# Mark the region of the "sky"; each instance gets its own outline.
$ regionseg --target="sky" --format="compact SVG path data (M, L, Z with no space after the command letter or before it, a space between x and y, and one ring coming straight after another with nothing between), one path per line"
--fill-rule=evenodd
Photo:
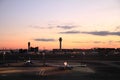
M67 49L71 49L75 48L78 49L83 48L81 49L88 48L120 48L120 0L0 0L0 49L6 48L8 49L12 49L27 48L27 43L31 41L31 46L34 47L38 46L40 50L41 49L55 49L59 48L59 40L58 42L59 37L62 37L62 48Z

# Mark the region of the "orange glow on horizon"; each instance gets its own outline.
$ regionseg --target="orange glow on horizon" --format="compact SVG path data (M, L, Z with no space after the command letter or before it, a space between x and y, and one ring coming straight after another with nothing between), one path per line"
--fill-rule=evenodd
M118 43L114 44L110 44L106 43L104 44L96 43L98 44L88 43L76 43L72 44L74 43L68 44L70 43L66 44L68 43L64 44L62 44L62 49L84 49L99 48L120 48L120 45ZM41 43L43 42L36 44L38 43L31 42L31 47L39 47L40 50L44 50L45 49L50 50L55 49L59 49L59 43L57 42L51 43L53 42L45 42ZM0 47L2 50L3 48L10 49L27 49L28 47L28 46L27 42L23 42L23 43L18 42L14 43L15 42L9 43L10 42L3 44L0 45L3 47Z

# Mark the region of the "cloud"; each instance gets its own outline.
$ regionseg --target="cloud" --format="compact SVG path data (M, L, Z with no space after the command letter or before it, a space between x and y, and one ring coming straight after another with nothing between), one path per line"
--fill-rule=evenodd
M75 41L72 43L93 43L97 44L101 43L105 43L106 42L98 41L92 41L94 42L90 41L86 42L82 41L84 42L79 41Z
M115 32L103 31L97 31L85 32L86 31L82 32L73 30L74 31L71 31L59 32L59 34L81 34L79 33L84 34L89 34L93 35L104 36L113 35L120 36L120 32Z
M42 38L33 39L36 41L48 42L53 42L57 40L51 38L49 39Z
M115 31L120 31L120 26L117 26L115 29Z
M76 44L80 43L85 44L91 43L96 44L106 44L113 45L115 43L120 43L120 41L114 41L110 40L105 42L103 41L85 41L87 42L83 41L74 41L71 43L76 43Z
M66 25L60 26L62 25L59 26L58 24L57 28L67 29L71 29L76 27L71 25Z
M100 43L104 43L106 42L98 41L97 41L92 42L96 44Z
M103 31L95 31L91 32L82 32L80 33L89 34L101 36L114 35L120 36L120 32L115 32Z
M59 32L59 34L79 34L81 32L79 31L67 31L63 32Z
M30 26L31 28L42 29L52 29L54 27L46 27L34 26Z

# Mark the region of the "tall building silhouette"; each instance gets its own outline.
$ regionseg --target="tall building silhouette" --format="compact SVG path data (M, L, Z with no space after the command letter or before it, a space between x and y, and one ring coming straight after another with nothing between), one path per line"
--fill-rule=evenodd
M28 52L38 52L39 51L39 47L32 47L30 42L28 42Z
M28 42L28 51L30 51L30 42Z
M62 47L62 37L60 37L59 40L59 48L61 51Z

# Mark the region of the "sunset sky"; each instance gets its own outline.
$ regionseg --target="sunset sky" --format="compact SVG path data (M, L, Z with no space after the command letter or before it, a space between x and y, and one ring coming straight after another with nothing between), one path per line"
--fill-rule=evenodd
M102 48L100 47L109 48L120 48L120 0L0 0L0 49L5 48L10 49L27 48L27 43L30 42L32 47L38 46L40 50L41 49L50 49L59 48L59 40L58 42L59 37L63 37L63 46L61 47L69 49L75 48L79 49L80 48Z

